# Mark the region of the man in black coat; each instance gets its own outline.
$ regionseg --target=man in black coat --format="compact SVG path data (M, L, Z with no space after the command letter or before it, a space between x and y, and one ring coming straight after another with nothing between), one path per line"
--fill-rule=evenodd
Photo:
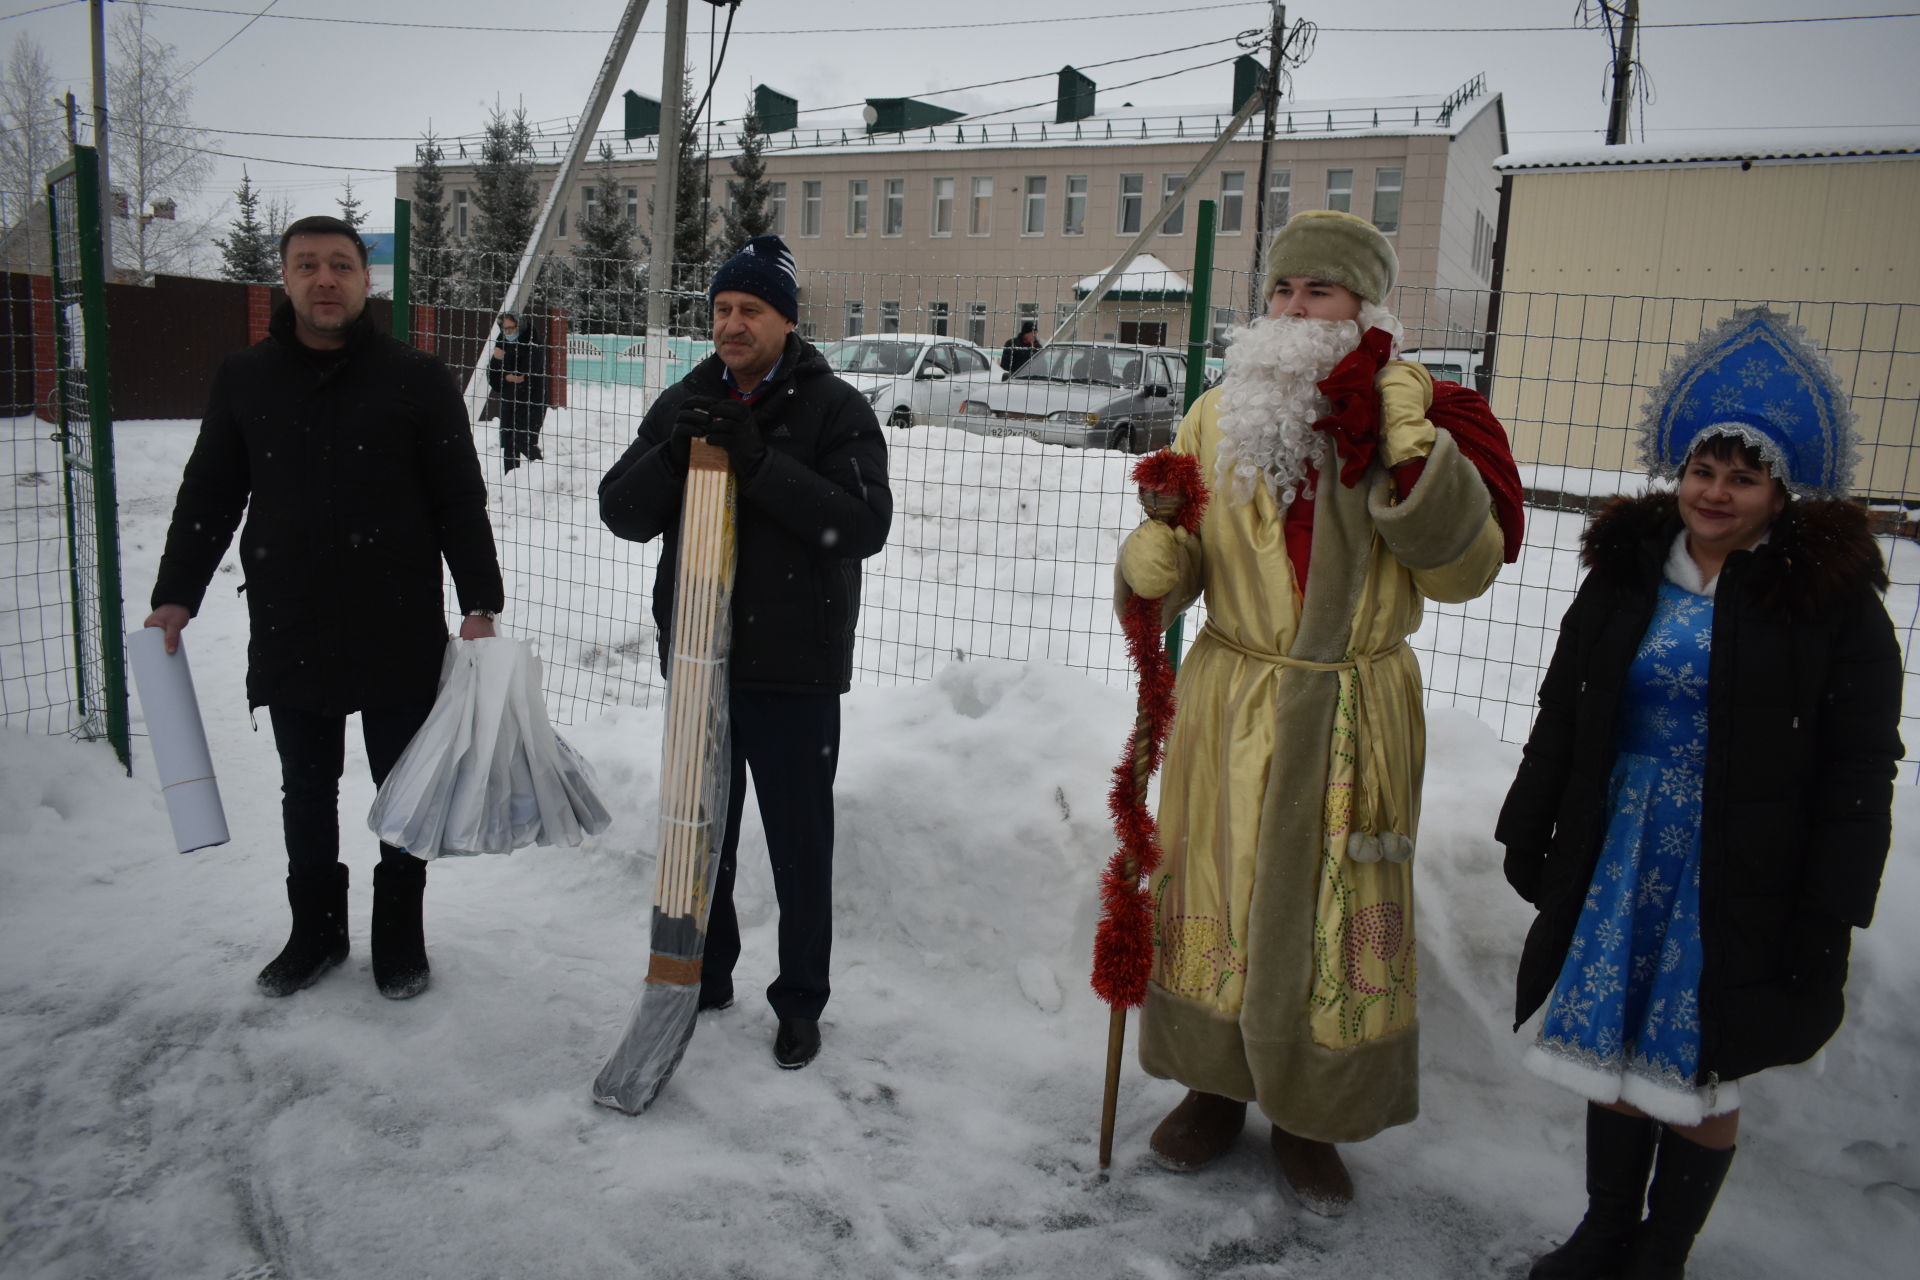
M1028 320L1022 322L1019 333L1004 344L1000 362L1001 367L1010 375L1020 369L1038 351L1040 343L1036 331L1036 322Z
M748 769L752 770L779 906L779 974L766 994L779 1020L773 1054L781 1068L803 1068L820 1048L818 1021L829 994L834 779L839 747L839 697L850 687L862 561L882 549L893 513L884 439L869 403L796 333L798 283L792 255L777 236L756 237L718 270L710 290L716 351L652 404L634 442L599 485L603 521L616 535L640 542L665 536L652 605L663 654L669 649L680 513L692 438L725 448L737 483L736 548L729 659L732 753L728 819L703 958L700 1008L724 1008L733 999L732 970L742 948L731 892Z
M365 244L348 223L320 215L295 221L280 238L286 300L271 319L268 337L221 364L178 497L145 626L164 628L168 653L201 603L244 512L239 561L250 617L247 687L250 707L268 707L281 764L292 930L285 948L257 977L265 994L284 997L311 984L346 957L347 868L339 862L338 786L343 770L345 717L358 710L373 779L381 783L432 708L447 635L441 563L450 567L464 614L462 638L489 637L505 596L462 395L442 363L376 331L364 310L370 282ZM374 877L372 963L381 994L398 999L419 994L430 981L420 917L427 863L384 843Z

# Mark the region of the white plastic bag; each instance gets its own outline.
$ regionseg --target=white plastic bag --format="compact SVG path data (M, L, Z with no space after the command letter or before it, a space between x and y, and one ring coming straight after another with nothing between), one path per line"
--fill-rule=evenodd
M449 639L433 710L382 785L367 820L377 837L424 859L453 854L505 853L528 844L577 846L586 834L597 834L610 824L610 815L596 794L590 766L554 732L543 707L539 661L528 641L499 637L477 640Z

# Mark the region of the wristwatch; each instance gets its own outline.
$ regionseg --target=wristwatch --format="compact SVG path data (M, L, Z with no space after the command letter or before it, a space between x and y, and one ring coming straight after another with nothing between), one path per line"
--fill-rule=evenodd
M498 611L483 609L468 610L465 616L469 618L479 618L491 621L496 620L498 616Z

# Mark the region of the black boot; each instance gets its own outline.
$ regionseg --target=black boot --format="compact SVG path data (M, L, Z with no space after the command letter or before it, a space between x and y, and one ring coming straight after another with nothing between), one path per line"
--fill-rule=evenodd
M1538 1259L1529 1273L1530 1280L1611 1280L1624 1264L1639 1225L1660 1126L1647 1117L1629 1116L1590 1103L1587 1110L1586 1187L1590 1201L1585 1216L1572 1235L1558 1248Z
M282 950L257 976L257 985L264 994L274 997L286 997L315 983L325 972L343 962L349 953L346 919L348 867L337 863L318 869L289 874L285 882L293 920L290 936Z
M1704 1225L1732 1161L1735 1148L1712 1149L1690 1141L1668 1129L1660 1138L1657 1164L1647 1202L1648 1216L1636 1235L1627 1264L1620 1274L1624 1280L1681 1280L1694 1238Z
M408 855L397 858L385 857L375 868L371 944L374 977L381 994L390 999L408 999L424 992L430 983L430 968L425 951L422 912L427 862Z

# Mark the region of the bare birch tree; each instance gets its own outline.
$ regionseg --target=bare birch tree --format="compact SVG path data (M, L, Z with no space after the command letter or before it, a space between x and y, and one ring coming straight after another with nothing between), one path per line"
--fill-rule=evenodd
M212 158L205 149L207 136L191 122L192 91L173 46L147 31L144 3L122 8L109 35L109 77L111 181L116 191L126 193L126 222L114 229L115 257L144 283L153 273L185 271L211 239L213 216L197 219L183 218L184 206L211 174Z
M40 45L23 32L12 44L0 84L0 231L10 230L29 214L43 193L46 174L66 157L67 151L54 77Z

